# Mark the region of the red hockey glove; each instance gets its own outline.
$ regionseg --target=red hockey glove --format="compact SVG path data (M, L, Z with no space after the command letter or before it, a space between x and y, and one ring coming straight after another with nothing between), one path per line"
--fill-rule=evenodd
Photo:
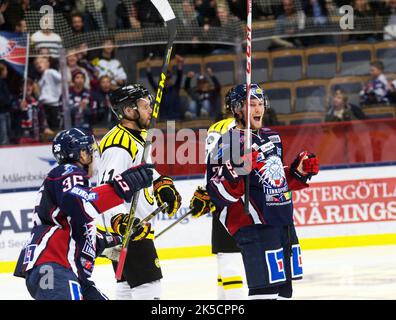
M302 151L296 158L293 162L290 168L291 168L291 172L299 179L304 182L305 182L310 179L319 172L319 165L318 160L314 154L306 151Z

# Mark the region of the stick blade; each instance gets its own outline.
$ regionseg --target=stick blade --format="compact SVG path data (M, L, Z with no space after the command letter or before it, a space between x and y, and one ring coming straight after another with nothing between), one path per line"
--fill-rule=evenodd
M122 248L120 254L119 260L117 266L117 268L115 276L117 280L121 280L122 276L122 274L126 258L127 252L127 248Z

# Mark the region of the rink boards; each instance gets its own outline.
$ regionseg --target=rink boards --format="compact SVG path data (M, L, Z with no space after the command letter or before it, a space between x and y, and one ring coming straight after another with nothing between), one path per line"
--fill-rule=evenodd
M301 243L303 249L313 249L371 245L396 244L396 166L379 166L348 169L322 170L308 189L293 193L295 208L294 217ZM10 272L24 243L27 239L32 225L33 208L36 197L36 191L0 193L0 272ZM198 219L189 217L155 241L162 259L202 256L210 255L211 217L206 216ZM157 233L183 214L188 210L189 202L196 187L202 183L201 179L176 180L176 185L182 196L183 200L182 206L176 216L170 220L165 214L158 215L154 222Z

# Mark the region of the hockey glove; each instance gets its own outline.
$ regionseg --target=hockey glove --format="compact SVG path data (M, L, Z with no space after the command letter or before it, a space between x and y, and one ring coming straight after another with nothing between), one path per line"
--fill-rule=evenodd
M112 184L118 196L123 199L127 202L130 202L135 192L147 187L151 186L153 179L153 172L154 164L149 164L144 163L137 166L128 169L122 173L114 177Z
M193 210L191 215L195 218L197 218L205 214L210 212L214 212L216 208L215 207L213 203L211 201L208 193L204 188L200 187L198 187L196 191L194 193L193 197L190 202L190 206L189 208Z
M153 185L154 193L158 206L162 206L166 202L168 206L166 212L170 218L178 211L179 207L180 209L182 199L179 193L176 189L173 183L173 179L167 176L161 176L156 180L154 181Z
M132 230L134 230L130 237L132 241L142 240L148 237L151 233L151 223L146 223L142 226L138 226L140 222L140 218L134 218L132 225ZM119 213L111 218L111 226L114 231L119 234L122 235L126 234L128 223L131 215L127 214Z
M299 179L305 183L315 175L319 173L319 167L318 160L314 154L306 151L302 151L296 158L293 162L290 168L292 173Z

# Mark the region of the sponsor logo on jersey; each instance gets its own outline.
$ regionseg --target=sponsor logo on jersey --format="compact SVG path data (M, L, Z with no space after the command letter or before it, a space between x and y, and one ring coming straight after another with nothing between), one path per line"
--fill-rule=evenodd
M82 252L82 253L86 254L91 257L94 258L95 258L96 253L89 240L86 240L83 247Z
M88 192L82 188L78 186L75 186L68 192L75 195L86 201L94 201L98 199L98 194L95 192Z
M291 192L284 192L286 193L275 194L271 194L273 195L267 194L265 195L266 201L266 205L269 206L279 205L283 205L291 203L291 199L292 197Z
M86 239L86 240L83 247L82 252L95 259L96 253L95 247L96 243L96 227L94 223L95 222L85 223L84 226L85 230L84 235Z
M265 255L267 266L269 277L269 283L271 284L285 281L286 279L285 269L284 262L284 255L283 250L281 247L280 249L274 250L269 250L265 252Z
M267 142L267 143L262 145L260 148L261 151L265 153L273 149L274 147L275 149L275 145L270 141L271 142Z
M303 273L302 264L301 249L299 244L295 244L297 245L292 245L292 249L291 266L292 278L298 278L302 277Z
M282 149L278 147L276 148L278 156L281 157L282 155Z
M93 270L93 262L90 260L86 259L82 257L80 258L81 264L82 265L84 269L88 270L90 272L94 271Z
M268 136L268 138L271 142L276 143L280 143L281 141L280 136L278 135L271 135L273 136Z
M31 262L32 261L34 256L34 252L37 246L36 244L31 244L26 247L25 254L23 262L23 264L27 264Z

